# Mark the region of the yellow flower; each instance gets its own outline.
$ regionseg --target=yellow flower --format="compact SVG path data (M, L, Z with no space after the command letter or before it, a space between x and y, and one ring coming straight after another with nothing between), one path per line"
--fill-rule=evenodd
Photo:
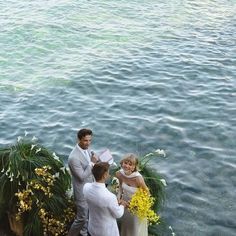
M129 209L131 213L135 215L141 220L145 219L146 218L148 220L149 224L156 223L158 223L160 217L151 209L154 203L154 199L155 200L149 193L149 192L141 188L139 188L134 195L133 195L129 204Z

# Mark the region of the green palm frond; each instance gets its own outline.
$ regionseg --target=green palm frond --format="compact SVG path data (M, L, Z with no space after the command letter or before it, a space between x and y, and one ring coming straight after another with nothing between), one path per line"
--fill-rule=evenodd
M20 214L24 221L24 235L30 235L39 236L43 235L43 226L42 219L40 219L39 212L42 208L49 212L51 216L60 221L61 219L57 216L64 217L64 210L71 207L71 202L69 198L66 194L67 190L71 188L71 179L69 173L60 159L44 147L31 141L21 141L7 148L0 149L0 219L6 215L6 212L11 212L15 213L19 212L19 198L16 194L23 193L29 188L32 192L29 196L32 203L31 208ZM42 175L36 172L36 168L44 171Z
M162 207L165 200L165 188L162 182L161 181L162 178L157 172L150 168L146 166L139 172L144 176L144 178L146 183L150 191L151 195L155 198L154 207L155 211L160 210L161 206Z

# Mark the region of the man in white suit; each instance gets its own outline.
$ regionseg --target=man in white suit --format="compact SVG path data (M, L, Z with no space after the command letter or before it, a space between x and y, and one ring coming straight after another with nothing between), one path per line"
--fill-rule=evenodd
M84 196L87 201L89 209L89 213L88 230L91 236L119 236L119 232L116 219L121 217L124 212L124 206L127 203L123 201L119 204L117 199L115 195L108 190L105 185L106 180L109 176L109 164L106 162L101 162L95 164L92 170L92 172L95 178L96 182L90 183L85 183L83 190Z
M89 129L80 129L77 134L78 142L70 154L68 160L68 165L71 172L74 197L77 210L77 214L75 219L69 231L68 236L77 236L79 235L84 236L88 236L87 228L88 218L88 206L83 194L83 187L85 183L93 182L93 178L91 170L93 166L97 161L97 159L91 150L88 149L91 143L93 132Z

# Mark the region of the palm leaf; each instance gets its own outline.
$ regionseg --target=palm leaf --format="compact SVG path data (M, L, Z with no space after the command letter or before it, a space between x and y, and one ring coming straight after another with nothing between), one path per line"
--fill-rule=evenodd
M39 210L39 207L44 207L51 215L63 217L64 209L71 207L69 199L66 195L66 191L71 188L71 178L62 161L55 159L53 154L43 146L30 142L23 141L9 147L0 149L0 219L5 216L7 211L14 212L17 208L18 197L14 195L19 192L23 192L30 186L31 182L45 187L45 188L49 187L53 197L49 197L42 189L32 189L33 193L30 197L33 202L32 209L23 213L24 221L24 235L30 235L39 236L43 235L43 228L41 220L38 214ZM42 176L36 174L35 169L45 167L48 166L46 170L51 177L56 176L53 181L53 185L48 185L46 178L42 178Z

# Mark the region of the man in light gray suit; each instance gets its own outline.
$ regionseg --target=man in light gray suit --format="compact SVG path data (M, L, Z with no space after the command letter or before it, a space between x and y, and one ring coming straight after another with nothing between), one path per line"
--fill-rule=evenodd
M93 132L89 129L80 129L77 134L78 142L70 154L68 160L68 165L71 172L74 197L77 210L77 214L75 219L69 231L68 236L77 236L79 235L84 236L88 236L87 226L88 224L88 206L83 194L83 187L85 183L93 182L93 178L91 170L92 170L93 164L97 162L97 158L92 151L88 149L91 143Z

